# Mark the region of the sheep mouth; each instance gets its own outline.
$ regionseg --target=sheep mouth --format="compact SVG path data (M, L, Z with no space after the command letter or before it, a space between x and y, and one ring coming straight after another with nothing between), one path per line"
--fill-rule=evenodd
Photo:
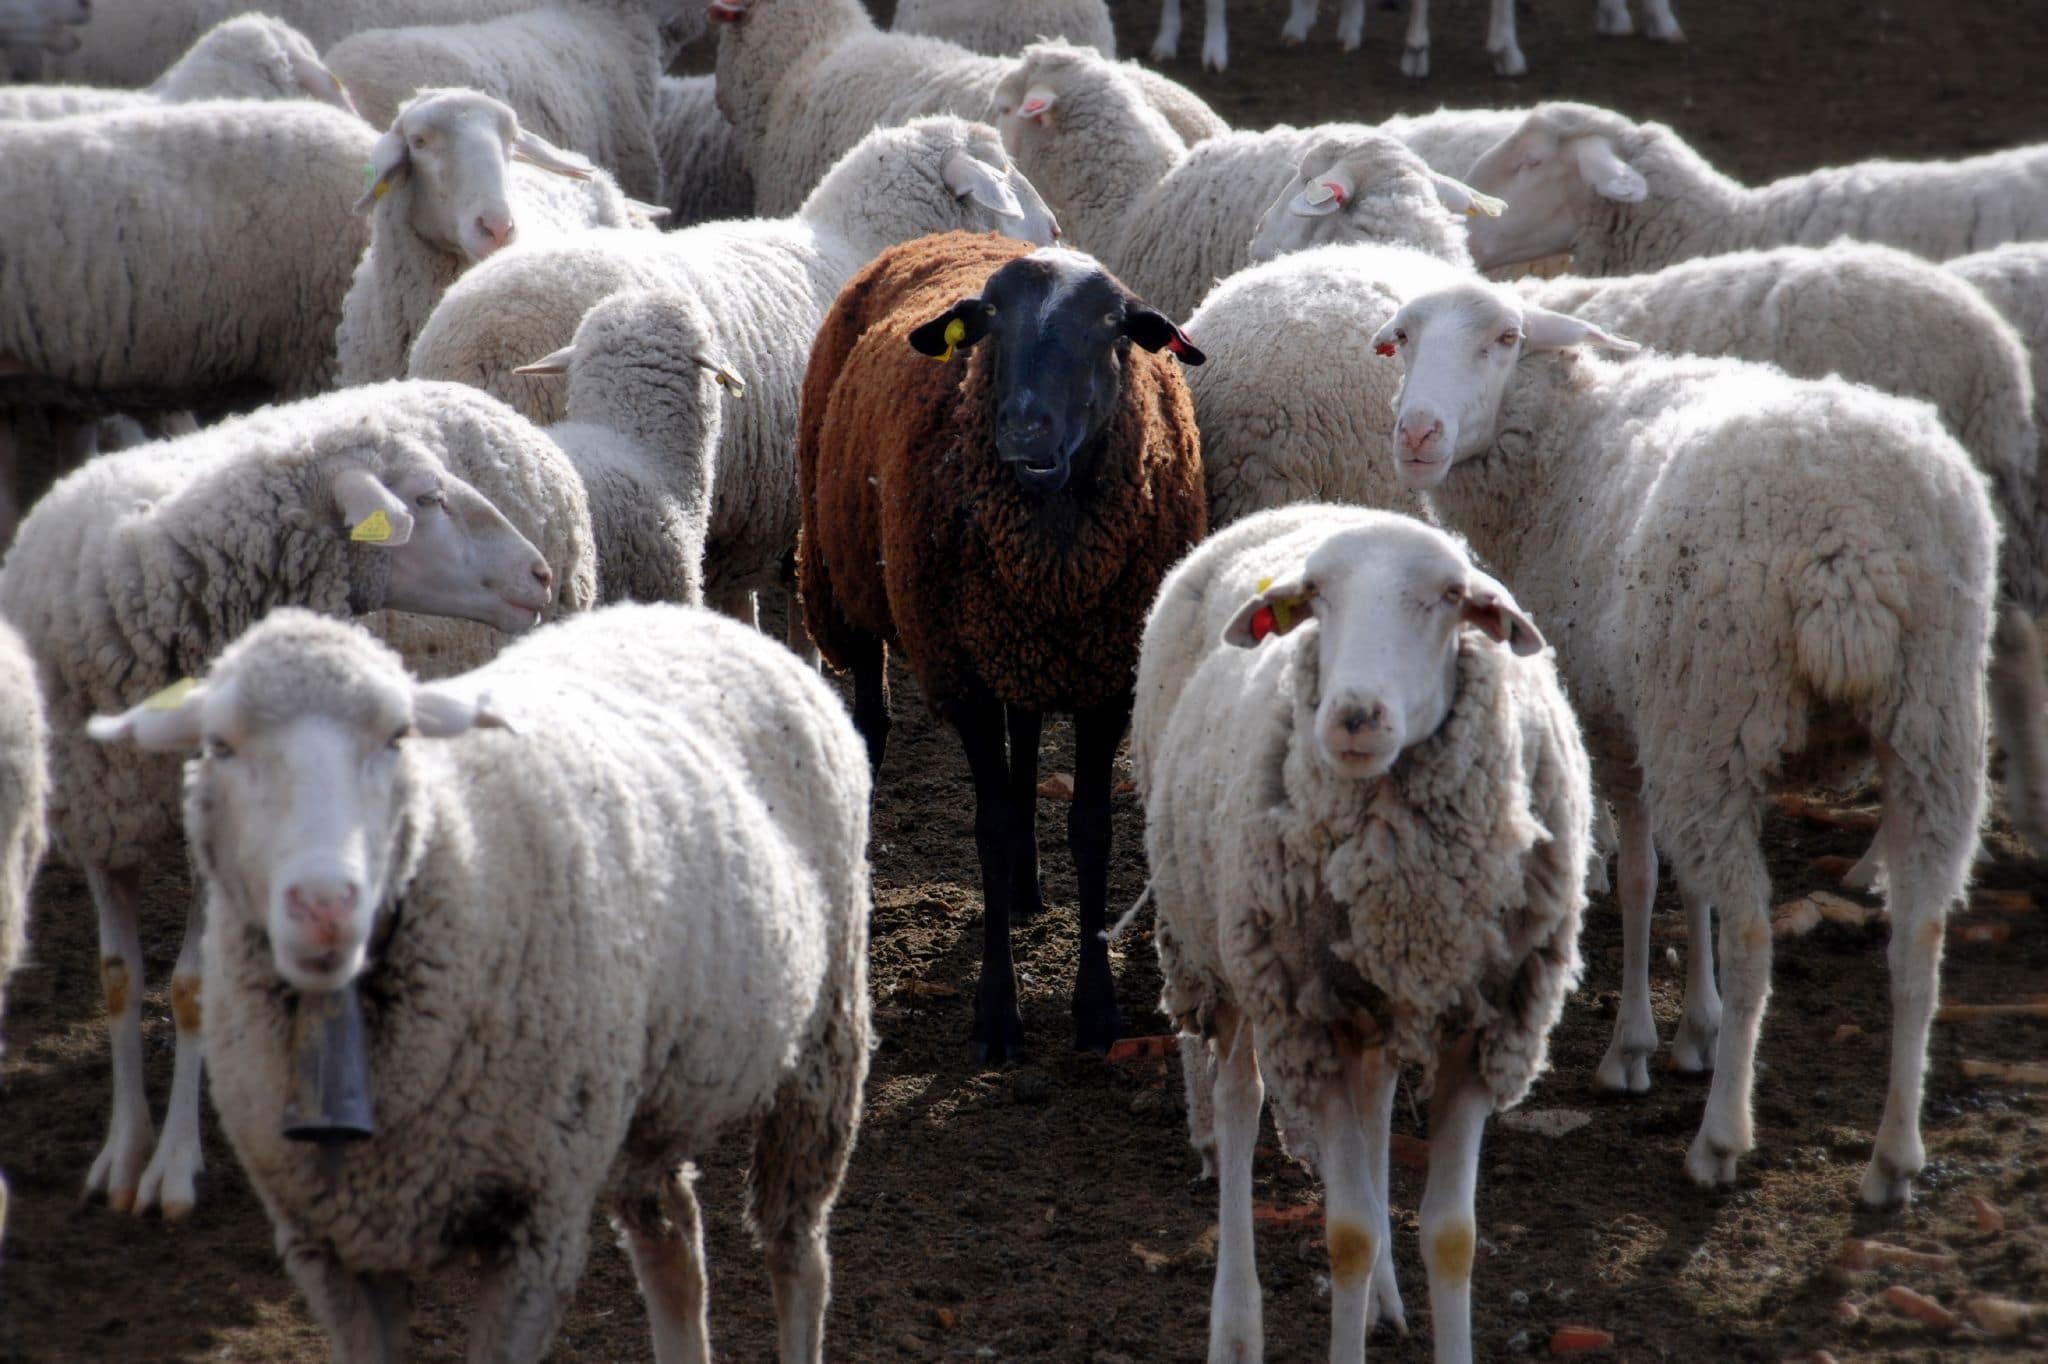
M1432 487L1441 482L1449 467L1449 461L1438 455L1403 455L1397 461L1398 472L1403 481L1413 487L1424 488Z
M712 22L729 23L739 23L747 17L747 0L712 0L707 12L708 17Z

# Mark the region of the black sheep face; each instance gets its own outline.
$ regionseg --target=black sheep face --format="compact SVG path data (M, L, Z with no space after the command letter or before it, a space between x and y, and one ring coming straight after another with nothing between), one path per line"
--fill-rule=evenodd
M1201 364L1205 358L1172 321L1145 304L1088 255L1051 247L1007 262L987 279L980 296L967 298L910 333L910 345L925 355L949 361L955 351L994 337L995 451L1028 493L1054 495L1070 482L1076 457L1089 448L1114 417L1122 398L1123 355L1130 341L1156 352L1164 347L1186 364Z

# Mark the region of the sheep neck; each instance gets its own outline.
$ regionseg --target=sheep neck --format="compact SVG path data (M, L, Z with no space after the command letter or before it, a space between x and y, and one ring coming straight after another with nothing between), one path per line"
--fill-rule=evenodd
M1724 253L1762 244L1769 234L1760 201L1772 192L1749 189L1713 167L1674 134L1659 125L1649 125L1620 140L1617 152L1643 175L1650 189L1644 202L1623 205L1593 195L1587 217L1573 243L1574 268L1579 274L1607 276L1649 272L1697 256Z

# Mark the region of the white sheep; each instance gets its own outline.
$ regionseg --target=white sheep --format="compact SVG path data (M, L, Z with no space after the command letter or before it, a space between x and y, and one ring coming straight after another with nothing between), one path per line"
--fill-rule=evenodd
M344 86L321 62L310 41L284 23L265 15L251 14L228 19L207 32L153 84L142 91L88 86L35 85L0 87L0 120L55 118L119 108L147 101L178 103L202 99L316 99L353 113L357 112Z
M1642 276L1557 279L1523 286L1524 298L1659 349L1772 363L1796 377L1819 378L1834 374L1890 393L1929 400L1990 482L2001 525L2000 583L2024 614L2000 621L1991 681L1994 731L2007 757L2008 807L2016 823L2036 842L2048 842L2048 700L2030 642L2006 632L2031 632L2030 621L2048 611L2048 537L2039 488L2038 389L2021 336L1972 287L1937 265L1895 249L1843 240L1823 249L1792 247L1708 257ZM1869 889L1877 873L1877 846L1843 879L1859 889ZM1900 345L1900 337L1936 338L1936 345Z
M994 90L1014 64L1008 59L981 56L935 38L878 31L858 0L715 0L709 15L721 25L717 62L718 101L732 122L756 187L755 211L765 216L792 213L840 156L874 128L895 125L919 115L948 113L975 119L988 117ZM1223 131L1227 126L1192 93L1161 76L1132 65L1151 102L1189 144Z
M1647 1000L1648 926L1658 846L1671 857L1698 954L1707 954L1709 913L1719 911L1723 1001L1697 999L1673 1049L1680 1068L1714 1070L1704 1118L1685 1165L1701 1185L1727 1184L1753 1141L1750 1090L1771 960L1770 882L1759 844L1761 798L1775 785L1814 775L1862 739L1875 747L1887 812L1879 837L1889 880L1892 1040L1889 1091L1860 1196L1870 1206L1902 1202L1925 1159L1917 1123L1945 912L1963 894L1984 808L1984 678L1993 620L1997 526L1984 479L1929 406L1842 382L1794 380L1767 366L1715 359L1646 356L1612 367L1583 354L1585 345L1629 346L1587 322L1526 304L1510 289L1472 281L1410 299L1374 339L1406 366L1389 454L1396 469L1546 623L1620 829L1619 883L1624 925L1623 1014L1633 1020L1599 1067L1602 1086L1644 1090L1657 1037Z
M846 155L793 218L707 224L668 234L594 230L557 244L509 247L471 270L449 289L413 348L411 374L469 382L503 398L540 422L564 417L560 383L515 372L569 343L586 309L623 287L658 287L692 293L715 325L720 354L745 358L748 397L727 416L719 446L705 578L707 593L734 610L752 590L780 586L801 516L793 448L800 386L812 336L841 283L889 244L952 229L992 229L1046 245L1055 231L1051 216L1025 178L1012 172L993 128L937 116L873 133Z
M1096 255L1133 290L1169 316L1184 317L1208 293L1213 282L1242 268L1263 213L1296 184L1296 170L1306 157L1323 166L1342 159L1352 174L1345 187L1372 197L1376 223L1408 225L1407 239L1448 237L1457 227L1439 204L1432 172L1401 142L1364 125L1339 124L1228 133L1188 146L1148 104L1142 89L1121 66L1084 47L1038 43L1028 48L993 95L998 128L1020 168L1044 192L1076 245ZM1332 177L1319 200L1294 211L1318 215L1341 206L1343 192Z
M1569 250L1579 274L1640 273L1699 256L1778 245L1822 245L1842 236L1888 244L1938 260L2048 233L2048 143L1968 159L1924 162L1868 161L1816 170L1751 189L1720 173L1663 123L1639 123L1595 106L1555 101L1535 107L1516 130L1472 164L1465 178L1476 188L1508 202L1503 217L1473 223L1471 249L1481 268L1511 265Z
M98 458L57 485L28 514L0 571L0 615L22 632L35 658L52 728L50 826L55 845L83 870L101 923L102 981L112 1036L115 1096L107 1140L86 1182L119 1210L160 1205L168 1218L191 1212L199 1168L199 998L197 905L170 986L178 1043L167 1129L155 1146L141 1068L142 957L136 922L146 873L179 857L178 764L87 743L81 726L91 713L123 709L197 674L232 638L274 606L295 603L337 616L386 609L462 617L512 633L527 628L556 596L557 571L477 487L544 481L553 501L525 507L544 516L537 538L560 540L574 553L559 579L561 605L588 605L596 578L582 488L547 438L486 397L452 386L401 384L360 388L237 418L187 437Z
M1371 453L1384 448L1393 431L1391 405L1398 379L1372 360L1370 337L1413 294L1472 276L1460 242L1435 255L1399 246L1332 245L1301 251L1239 272L1217 286L1187 321L1187 333L1213 361L1187 375L1200 427L1212 527L1218 528L1260 509L1303 500L1344 502L1420 514L1423 502Z
M892 31L940 38L981 54L1003 56L1017 53L1032 42L1055 38L1092 48L1111 60L1116 56L1115 30L1105 0L1007 0L997 5L985 0L899 0L891 24Z
M339 384L352 385L403 376L412 343L445 290L467 268L518 237L548 241L583 227L629 227L634 219L628 202L611 178L521 127L514 111L499 100L472 90L423 90L404 106L372 150L365 190L353 207L371 217L371 237L343 303L336 339Z
M367 225L351 212L377 132L359 119L313 102L201 101L10 125L0 163L0 239L0 402L70 399L90 407L185 408L246 404L253 395L306 396L332 386L334 335L349 278L368 239Z
M1575 982L1592 802L1587 754L1542 636L1506 591L1445 533L1397 514L1302 504L1248 518L1195 549L1164 583L1145 629L1133 726L1134 765L1145 804L1165 1013L1215 1050L1189 1070L1192 1117L1212 1110L1221 1228L1210 1323L1210 1360L1259 1360L1263 1342L1252 1224L1252 1156L1266 1084L1295 1153L1311 1151L1324 1181L1332 1290L1331 1359L1359 1360L1373 1317L1404 1321L1391 1261L1388 1167L1390 1113L1399 1069L1417 1065L1431 1097L1430 1168L1419 1216L1438 1361L1470 1361L1470 1278L1477 1238L1473 1191L1485 1117L1519 1102L1546 1064L1547 1039Z
M177 53L187 50L209 27L252 8L252 0L90 0L91 23L82 31L82 46L47 64L47 76L96 86L141 87L156 79ZM322 51L350 33L366 28L487 18L531 8L535 0L347 0L262 0L261 9L303 33Z
M734 128L716 105L716 78L709 74L689 77L662 76L657 91L656 135L661 157L664 189L662 203L670 212L666 226L676 229L704 222L752 216L755 193L754 182L743 161Z
M663 65L660 18L667 0L557 0L543 7L471 23L453 22L359 31L324 49L326 62L350 88L365 118L375 126L386 127L418 88L460 85L480 90L511 105L523 125L561 147L572 149L612 172L627 195L657 203L663 195L660 154L655 133L656 82Z
M709 1359L702 1231L688 1161L728 1134L750 1134L749 1219L766 1252L783 1364L820 1362L829 1285L828 1223L857 1129L870 1037L866 973L868 776L862 747L834 693L783 649L732 623L680 606L624 606L549 628L453 683L415 683L392 653L342 622L280 610L235 643L177 706L97 719L91 732L160 753L195 753L185 819L206 892L206 1036L219 1121L275 1226L279 1253L339 1359L400 1358L406 1351L410 1291L427 1274L483 1256L470 1357L537 1362L585 1265L594 1204L613 1212L643 1289L658 1360ZM294 1026L355 986L365 1001L360 1045L310 1054L362 1061L372 1135L341 1150L283 1135L283 1113L298 1089Z
M7 980L24 958L30 892L45 846L45 806L48 788L46 749L47 727L31 660L18 634L0 621L0 1016L4 1016ZM7 1182L0 1176L0 1239L5 1237Z
M700 606L704 599L704 556L723 418L719 390L739 399L746 385L719 353L718 329L696 296L673 290L624 290L595 305L584 316L570 345L519 370L531 374L566 374L567 420L546 429L584 478L598 547L601 601L667 601ZM741 500L756 489L729 487L728 499Z

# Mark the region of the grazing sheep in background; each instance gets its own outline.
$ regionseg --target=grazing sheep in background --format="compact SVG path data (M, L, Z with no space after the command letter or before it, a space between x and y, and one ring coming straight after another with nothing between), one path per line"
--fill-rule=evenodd
M21 80L33 79L42 72L45 52L60 54L74 51L82 44L77 28L88 23L92 16L89 0L0 0L0 77Z
M793 449L804 357L832 296L855 271L892 243L955 227L996 228L1040 244L1052 241L1057 227L1026 179L1012 173L994 129L951 118L930 118L873 133L849 153L790 220L709 224L667 234L591 230L570 241L504 250L470 271L448 291L416 343L409 368L415 376L454 379L484 387L544 423L563 417L561 385L516 371L570 343L586 310L619 289L652 287L689 292L700 300L722 355L745 358L748 399L728 415L720 442L705 579L714 603L750 617L753 591L783 587L800 517Z
M700 223L753 216L754 182L745 165L734 128L717 107L715 76L676 77L662 76L657 93L656 133L663 169L663 205L671 212L666 227L675 229Z
M340 384L352 385L403 377L413 341L447 288L469 265L486 258L515 238L548 241L587 227L631 227L632 209L611 178L521 127L513 110L499 100L471 90L422 90L404 107L372 150L367 185L354 208L371 216L371 236L343 302L336 340Z
M1248 247L1266 211L1291 181L1303 156L1352 163L1379 203L1377 222L1419 220L1409 235L1440 238L1457 229L1440 206L1430 171L1404 144L1361 124L1230 132L1189 146L1148 105L1143 91L1123 68L1086 48L1057 44L1033 44L995 90L994 103L1005 146L1052 205L1075 244L1096 254L1137 293L1171 316L1182 316L1197 305L1215 282L1248 264Z
M1642 273L1698 256L1780 245L1823 245L1843 236L1896 246L1939 261L2017 239L2048 235L2048 144L1960 160L1920 162L1867 161L1789 176L1757 188L1745 187L1713 168L1667 125L1635 121L1591 105L1552 101L1530 110L1521 127L1476 161L1464 177L1476 188L1508 202L1502 217L1472 223L1471 250L1480 268L1507 266L1570 250L1577 273L1595 275Z
M537 633L486 667L444 684L415 683L393 654L346 624L281 610L236 642L178 706L96 719L93 734L195 759L184 816L206 892L205 1023L220 1123L276 1227L278 1251L340 1359L400 1358L413 1281L484 1252L470 1357L539 1361L584 1266L593 1204L613 1210L640 1281L659 1359L709 1359L701 1224L687 1160L750 1128L749 1218L766 1251L784 1364L820 1362L829 1282L828 1223L857 1129L869 1048L867 776L843 707L813 671L752 631L687 607L615 607ZM373 1135L336 1153L279 1131L294 1087L293 1019L323 993L361 983Z
M1034 42L1054 38L1092 48L1111 60L1117 55L1114 28L1105 0L1009 0L997 5L984 0L899 0L890 26L894 32L933 36L985 55L1002 56L1015 54Z
M358 112L343 85L322 63L310 41L284 23L264 15L252 14L228 19L207 32L151 86L141 90L80 86L39 85L0 87L0 120L66 117L153 102L180 103L203 99L316 99L352 113Z
M325 49L326 62L346 82L372 126L386 127L420 88L458 86L477 89L510 105L522 125L558 146L586 156L613 173L626 195L657 203L663 196L661 160L655 131L657 79L664 65L659 22L668 0L555 0L544 7L485 20L358 31Z
M1404 144L1376 133L1344 134L1341 125L1325 125L1319 138L1305 142L1293 172L1259 220L1244 254L1246 263L1260 263L1321 245L1350 244L1406 246L1443 260L1467 261L1463 218L1500 212L1500 202L1478 194L1453 177L1431 169L1416 155L1388 150Z
M335 330L351 274L368 239L367 225L351 212L377 133L359 119L311 102L202 101L7 126L0 173L7 250L0 254L0 405L60 400L93 409L218 408L265 397L306 397L333 386Z
M1993 620L1997 526L1983 478L1928 406L1833 380L1793 380L1764 365L1648 356L1611 368L1580 353L1585 345L1627 346L1587 322L1525 304L1510 289L1470 282L1412 297L1374 339L1406 366L1389 453L1398 471L1546 623L1619 825L1625 1014L1643 1026L1616 1038L1596 1077L1605 1088L1645 1089L1657 1036L1647 1004L1648 922L1659 845L1672 859L1697 953L1707 953L1709 912L1719 911L1724 999L1686 1016L1673 1050L1680 1068L1714 1070L1704 1118L1685 1165L1698 1184L1726 1184L1753 1143L1750 1088L1771 963L1770 882L1759 844L1761 799L1772 787L1826 770L1862 739L1875 747L1888 812L1878 835L1887 872L1893 1019L1889 1092L1860 1196L1869 1206L1903 1202L1924 1160L1918 1117L1945 912L1963 893L1984 809L1984 678Z
M1006 59L980 56L939 39L878 31L858 0L715 0L709 15L721 24L717 62L718 103L731 119L756 186L756 211L766 216L793 212L839 157L874 128L895 125L920 115L948 113L975 119L987 117L994 89L1014 64ZM1190 144L1228 127L1195 95L1163 77L1132 67L1154 106Z
M1220 284L1187 321L1188 334L1214 362L1189 376L1202 442L1211 526L1220 527L1258 510L1301 500L1343 502L1419 514L1423 504L1373 452L1384 448L1393 435L1392 404L1399 380L1371 357L1371 335L1412 294L1473 276L1459 241L1447 242L1442 256L1402 247L1339 245L1304 250L1242 271Z
M1296 1153L1310 1145L1325 1184L1332 1285L1331 1358L1358 1359L1374 1316L1404 1322L1390 1247L1388 1160L1393 1083L1403 1065L1420 1066L1431 1101L1429 1176L1420 1214L1437 1359L1469 1362L1475 1183L1485 1117L1519 1102L1546 1064L1547 1039L1575 982L1592 802L1587 754L1542 637L1501 585L1476 568L1457 540L1405 517L1368 509L1305 505L1260 513L1205 542L1167 577L1146 627L1133 725L1133 765L1145 804L1164 1010L1184 1033L1214 1044L1188 1071L1192 1117L1211 1111L1221 1227L1210 1329L1210 1359L1260 1359L1263 1339L1252 1225L1252 1159L1265 1083Z
M0 570L0 615L20 630L35 659L52 729L50 827L57 847L83 870L100 918L103 985L112 1036L114 1099L107 1140L86 1181L119 1211L160 1206L168 1218L190 1213L200 1164L199 928L196 903L170 987L179 1044L163 1141L155 1143L142 1076L141 1012L144 973L137 922L145 873L182 856L177 814L179 767L173 760L110 751L85 739L82 723L92 713L122 709L199 673L230 640L277 605L298 604L337 616L386 609L463 617L512 633L529 627L549 603L556 575L536 549L458 470L487 474L507 454L523 465L532 442L560 461L543 437L488 400L448 386L396 385L359 389L232 420L185 438L98 458L57 485L28 513ZM561 583L587 605L594 578L581 486L559 486L549 518L581 524L576 580Z
M45 808L48 786L46 755L47 728L32 662L19 637L11 628L0 622L0 1016L4 1016L7 980L22 959L25 947L30 890L45 847ZM7 1188L4 1177L0 1177L0 1239L5 1235Z
M854 673L854 716L879 774L889 728L886 664L889 647L899 648L931 708L961 735L976 789L975 836L983 883L984 951L973 1040L986 1060L1013 1055L1023 1039L1010 948L1010 922L1039 908L1034 811L1039 735L1046 711L1073 713L1076 751L1069 836L1079 888L1080 960L1073 1003L1077 1046L1105 1049L1120 1029L1103 929L1111 830L1112 760L1131 713L1131 677L1144 611L1169 567L1205 530L1195 414L1170 355L1195 365L1203 358L1172 323L1080 253L953 233L886 250L841 290L810 351L797 444L804 512L797 572L806 623L825 658Z

